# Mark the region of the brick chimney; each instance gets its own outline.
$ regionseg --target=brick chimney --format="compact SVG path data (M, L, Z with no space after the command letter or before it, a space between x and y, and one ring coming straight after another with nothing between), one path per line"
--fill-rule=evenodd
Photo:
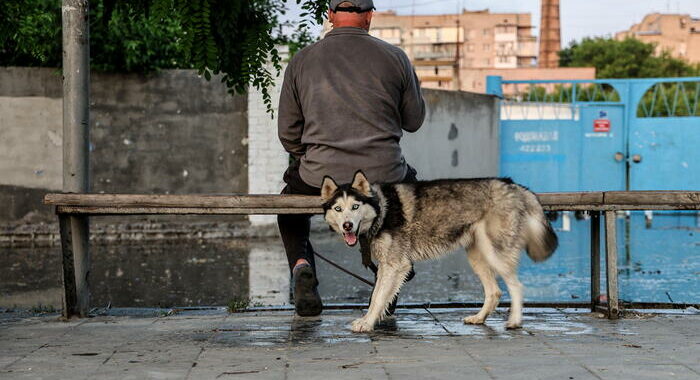
M558 52L561 48L560 10L559 4L559 0L541 0L541 16L539 40L539 48L538 67L543 68L557 68L559 61Z

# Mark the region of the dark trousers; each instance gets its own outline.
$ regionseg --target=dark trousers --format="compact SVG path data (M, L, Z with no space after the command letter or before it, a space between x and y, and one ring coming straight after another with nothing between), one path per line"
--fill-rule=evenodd
M291 271L298 259L306 259L315 270L314 252L311 244L309 240L311 214L287 214L285 215L278 215L278 226L288 260L288 263ZM285 173L283 179L287 184L281 194L315 195L320 196L320 189L307 184L301 179L298 169L298 161L292 163ZM416 170L409 166L406 176L401 182L405 183L416 182Z

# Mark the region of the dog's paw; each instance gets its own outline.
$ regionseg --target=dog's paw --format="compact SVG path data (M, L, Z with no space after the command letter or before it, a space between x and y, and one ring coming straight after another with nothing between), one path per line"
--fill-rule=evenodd
M508 320L505 325L505 328L508 329L518 329L522 327L521 322L522 321L516 321Z
M468 317L463 318L464 324L484 324L485 320L485 317L483 317L477 314L477 315L468 316Z
M357 333L366 332L370 332L374 330L374 323L370 323L367 319L363 317L364 318L359 318L353 321L351 325L351 329L352 331Z

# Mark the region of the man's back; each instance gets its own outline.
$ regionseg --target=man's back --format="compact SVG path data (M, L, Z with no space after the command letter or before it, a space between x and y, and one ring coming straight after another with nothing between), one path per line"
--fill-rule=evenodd
M356 170L362 169L373 182L398 182L406 175L407 166L401 154L399 143L403 129L412 132L420 127L424 118L424 105L416 76L406 55L398 48L372 37L364 29L349 27L335 28L323 39L297 53L288 66L280 99L279 120L279 137L287 150L301 161L300 176L308 185L319 187L324 175L332 175L340 181L349 182Z

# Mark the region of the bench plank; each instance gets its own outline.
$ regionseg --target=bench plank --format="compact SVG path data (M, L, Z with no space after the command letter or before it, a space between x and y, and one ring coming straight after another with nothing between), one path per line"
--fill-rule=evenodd
M44 204L56 206L57 213L107 215L150 214L223 214L236 215L259 214L322 214L320 197L300 195L246 195L238 194L224 195L120 194L55 194L46 194ZM645 210L700 210L700 192L692 191L641 191L637 192L591 192L541 193L537 195L545 211L578 211Z
M298 195L277 195L273 194L255 195L245 195L237 194L223 195L191 194L186 195L164 194L64 194L54 193L45 195L44 203L48 205L63 206L106 207L176 207L195 208L199 207L212 208L299 208L308 208L321 207L321 197Z
M311 208L303 207L234 207L227 208L215 207L172 207L168 206L154 207L143 207L121 206L105 207L87 206L56 206L56 212L59 214L75 214L100 215L158 215L162 214L171 215L267 215L290 214L322 214L324 210L320 207L315 207Z
M198 207L221 208L319 208L322 202L321 198L316 196L263 194L256 195L232 194L225 195L193 194L184 195L166 194L85 194L63 193L49 193L44 198L44 204L58 206L105 207L179 207L194 208ZM590 205L598 205L603 204L604 192L572 192L570 193L541 193L537 195L543 204Z

